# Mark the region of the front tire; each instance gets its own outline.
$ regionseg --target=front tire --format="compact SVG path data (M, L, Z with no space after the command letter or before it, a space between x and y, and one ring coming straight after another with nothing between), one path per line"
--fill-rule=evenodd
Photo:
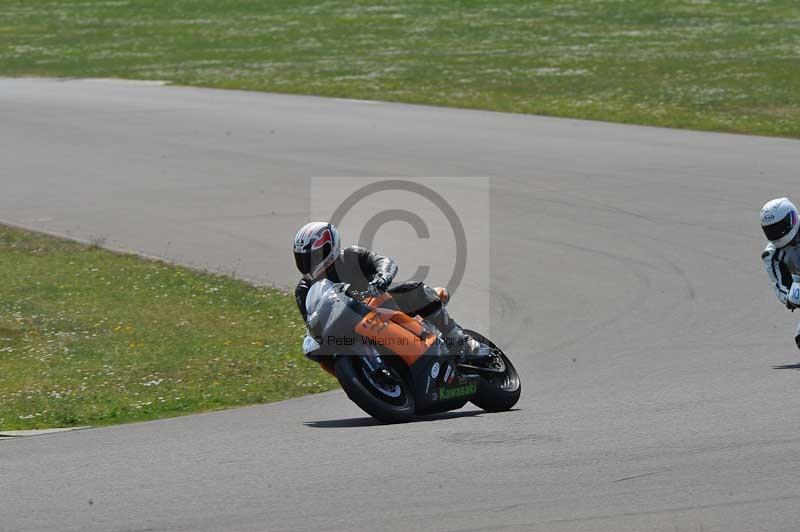
M486 411L493 412L507 411L514 407L521 395L521 381L515 368L506 355L493 343L482 335L473 331L465 330L465 333L480 342L494 349L496 354L501 357L505 367L505 371L491 376L481 373L477 394L470 400L473 404Z
M383 391L372 382L366 372L361 358L353 355L338 355L334 361L334 373L349 399L351 400L372 417L384 423L403 423L412 419L415 411L415 405L412 391L409 386L408 382L395 371L391 370L397 377L399 395L395 397Z

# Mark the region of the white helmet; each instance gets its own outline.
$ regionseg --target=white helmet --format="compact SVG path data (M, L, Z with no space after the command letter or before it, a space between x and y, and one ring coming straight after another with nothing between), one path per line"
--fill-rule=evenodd
M313 280L320 276L331 266L341 253L341 247L339 234L336 228L331 224L323 222L312 222L301 227L294 238L294 255L297 267L306 279Z
M767 239L777 248L781 248L792 242L800 228L797 209L793 203L784 197L772 200L765 204L761 211L761 225Z

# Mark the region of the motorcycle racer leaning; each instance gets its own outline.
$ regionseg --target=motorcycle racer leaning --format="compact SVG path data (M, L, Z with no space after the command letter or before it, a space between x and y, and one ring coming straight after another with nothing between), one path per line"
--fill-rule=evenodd
M374 296L388 291L400 311L412 316L419 315L432 324L442 333L442 340L464 360L488 355L490 350L466 334L462 329L449 315L445 307L447 296L439 293L423 282L408 282L389 288L398 270L397 263L391 259L361 247L352 246L342 250L339 232L333 225L325 222L312 222L301 227L294 239L294 254L296 265L302 276L295 289L295 298L303 320L307 321L306 297L311 287L319 280L328 279L335 283L349 283L352 291L362 292L367 291ZM306 357L316 361L320 345L307 333L303 346Z
M800 227L800 221L797 208L790 200L784 197L771 200L765 204L761 211L761 226L769 243L761 254L765 269L771 280L776 296L787 308L793 310L800 307L800 239L798 235ZM795 333L795 341L800 349L800 323Z

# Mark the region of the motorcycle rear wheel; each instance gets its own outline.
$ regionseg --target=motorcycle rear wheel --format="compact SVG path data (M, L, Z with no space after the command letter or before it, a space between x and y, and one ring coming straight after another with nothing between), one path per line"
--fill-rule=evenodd
M501 357L505 366L505 372L495 375L480 374L480 381L476 395L470 400L473 404L486 411L491 412L507 411L514 407L521 395L521 380L514 366L505 354L492 342L478 333L468 330L464 330L467 334L482 343L494 349L497 355Z
M412 419L415 412L415 405L412 391L409 386L407 381L393 369L389 370L397 376L397 384L400 392L397 397L393 397L372 382L365 371L365 367L360 356L340 355L334 359L334 369L336 377L349 399L374 418L384 423L403 423Z

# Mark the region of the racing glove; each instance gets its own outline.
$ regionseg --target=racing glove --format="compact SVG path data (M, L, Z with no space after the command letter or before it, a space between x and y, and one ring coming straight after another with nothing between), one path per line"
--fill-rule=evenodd
M372 281L368 284L368 291L372 297L376 297L387 290L389 286L390 282L380 274L376 274Z

